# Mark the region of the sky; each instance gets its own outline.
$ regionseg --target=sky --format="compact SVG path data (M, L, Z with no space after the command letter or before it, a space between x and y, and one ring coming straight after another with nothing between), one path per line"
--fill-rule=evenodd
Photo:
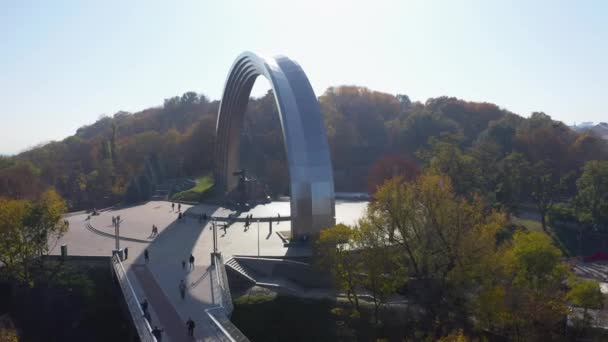
M608 1L505 1L430 1L379 1L302 0L254 1L206 0L184 1L26 1L0 0L0 154L14 154L43 142L62 139L75 133L77 128L122 110L132 112L163 104L164 99L190 91L202 93L212 99L220 99L229 68L238 54L247 50L267 55L285 55L299 62L319 97L329 86L349 84L395 94L406 94L415 101L446 95L472 101L491 102L525 117L534 111L542 111L568 124L590 121L608 121L606 104L608 88ZM253 95L265 94L269 86L265 80L257 80Z

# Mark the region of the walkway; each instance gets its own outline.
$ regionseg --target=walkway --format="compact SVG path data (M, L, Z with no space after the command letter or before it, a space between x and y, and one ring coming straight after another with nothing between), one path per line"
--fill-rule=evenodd
M120 235L150 242L120 241L121 248L129 247L129 257L123 264L138 296L147 298L152 316L152 325L157 325L165 330L163 341L177 342L187 339L185 321L190 317L196 322L195 336L202 341L218 340L211 333L205 309L217 306L218 296L213 287L215 272L211 272L210 255L213 248L211 225L207 222L200 224L198 220L187 214L186 219L178 220L177 205L173 211L169 201L152 201L141 205L103 212L87 221L85 213L67 217L70 223L70 230L59 242L50 244L51 254L59 254L61 244L67 244L69 255L93 255L108 256L114 248L114 238L96 233L86 228L88 224L100 231L110 234L114 233L111 217L121 215ZM279 236L275 234L277 230L290 230L290 222L285 221L278 224L273 224L273 233L269 232L268 224L260 223L259 227L255 222L246 230L243 222L235 222L226 229L218 232L219 248L226 260L235 255L258 255L258 244L260 256L296 256L309 255L309 249L298 247L285 248ZM267 205L258 206L249 212L241 213L241 217L252 213L256 217L289 216L289 202L274 202ZM365 203L337 203L336 209L338 222L353 223L365 209ZM204 212L210 215L226 217L234 212L227 209L206 205L190 206L182 204L182 211L194 215ZM188 287L185 301L180 298L178 287L181 279L185 280ZM182 269L182 261L187 261L191 253L195 258L194 270ZM159 235L154 238L149 238L153 224L159 228ZM146 266L142 256L145 249L149 251L150 261Z

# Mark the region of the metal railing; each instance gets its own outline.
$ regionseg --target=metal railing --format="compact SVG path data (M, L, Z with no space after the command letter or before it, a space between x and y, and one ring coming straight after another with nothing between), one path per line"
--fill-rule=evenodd
M220 341L233 342L249 342L248 338L231 322L229 318L233 311L233 305L227 275L223 258L220 253L213 253L213 263L215 270L215 280L212 285L218 289L214 292L220 297L218 301L219 306L204 310L211 322L210 327Z
M151 326L145 317L139 301L120 259L115 255L113 255L111 260L112 264L112 268L117 278L126 303L139 337L142 342L157 342L156 338L153 336Z
M220 288L220 305L225 309L227 317L230 317L233 311L233 304L230 290L227 275L225 266L223 258L221 254L217 254L213 257L215 258L214 262L216 273L217 280Z

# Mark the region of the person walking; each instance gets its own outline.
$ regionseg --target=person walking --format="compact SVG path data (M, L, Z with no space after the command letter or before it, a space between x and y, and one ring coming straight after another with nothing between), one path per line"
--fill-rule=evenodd
M186 323L187 328L188 332L188 336L190 337L194 337L193 334L194 334L195 322L189 317L187 322Z
M145 249L144 253L145 263L147 264L149 261L149 253L147 249Z
M189 260L189 264L190 270L193 270L194 266L195 258L191 253Z
M178 203L178 212L181 212L181 203Z
M155 325L153 330L152 331L153 336L155 337L158 342L161 342L162 340L162 332L164 332L164 330L159 328Z
M143 311L144 315L145 315L146 311L147 313L148 307L148 303L147 299L144 299L142 303L140 303L142 311Z
M179 288L180 295L183 301L185 298L186 289L186 285L183 279L180 281Z
M175 203L173 202L171 203L172 211L174 211L175 207Z
M125 247L124 250L124 256L125 260L128 259L128 247Z

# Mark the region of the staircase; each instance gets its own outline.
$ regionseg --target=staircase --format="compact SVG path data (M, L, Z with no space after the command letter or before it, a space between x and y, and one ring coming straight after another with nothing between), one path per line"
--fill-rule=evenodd
M158 185L155 190L155 192L152 197L152 200L167 200L170 190L170 186L165 184L161 184L163 185Z
M247 270L239 263L237 259L233 258L231 258L225 262L225 266L229 269L235 272L240 276L249 282L253 284L256 284L257 282L254 277L255 277L255 273L254 275L253 272Z

